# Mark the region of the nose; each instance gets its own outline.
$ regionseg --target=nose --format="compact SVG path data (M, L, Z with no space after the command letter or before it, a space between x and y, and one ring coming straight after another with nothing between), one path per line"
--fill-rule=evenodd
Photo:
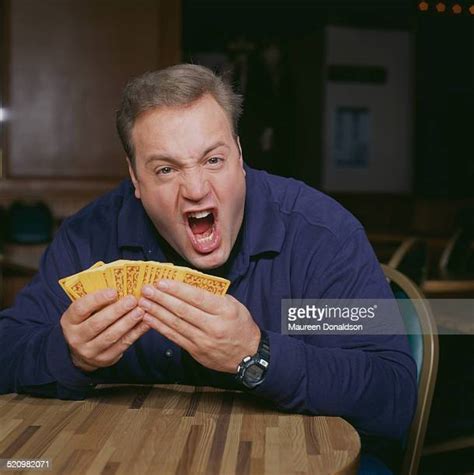
M208 194L210 190L210 185L208 179L200 171L194 171L183 176L181 187L181 193L182 197L191 201L200 201L205 198Z

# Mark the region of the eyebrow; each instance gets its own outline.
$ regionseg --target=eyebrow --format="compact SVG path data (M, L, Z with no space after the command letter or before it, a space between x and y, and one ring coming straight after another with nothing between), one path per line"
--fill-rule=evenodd
M180 162L179 160L171 156L164 154L153 154L147 158L146 163L147 164L154 161L160 160L168 162L174 164L179 164ZM202 155L202 157L206 156L210 152L220 147L224 147L228 149L231 148L224 142L219 141L206 149Z

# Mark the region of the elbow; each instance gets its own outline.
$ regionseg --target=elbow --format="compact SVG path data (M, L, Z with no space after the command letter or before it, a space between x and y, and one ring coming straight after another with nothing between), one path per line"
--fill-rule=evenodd
M383 379L377 378L377 383L373 385L372 397L366 397L362 395L358 402L362 403L360 412L353 406L351 413L357 417L348 417L361 434L399 440L406 436L412 422L415 413L417 402L417 393L416 366L409 364L405 365L399 364L393 365L385 362L377 368L385 374Z
M407 382L402 389L400 397L402 398L397 406L394 410L395 414L393 422L393 434L395 438L400 439L404 437L410 429L416 410L418 398L418 389L416 380L416 376L415 376Z
M406 366L400 365L393 369L393 397L389 403L389 410L391 415L389 424L390 430L390 437L398 439L403 438L409 430L414 417L417 405L418 397L417 371L414 361L410 359L410 364Z

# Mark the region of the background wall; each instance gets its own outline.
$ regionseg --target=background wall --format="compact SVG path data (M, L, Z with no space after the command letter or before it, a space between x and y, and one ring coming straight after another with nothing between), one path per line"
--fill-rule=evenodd
M408 193L413 192L413 120L414 112L413 89L414 78L413 63L413 44L411 31L383 31L330 26L326 28L326 46L325 67L327 71L335 67L346 68L348 75L340 74L332 78L327 74L325 83L324 146L324 153L322 189L333 192L371 192ZM336 147L336 112L341 107L367 110L368 121L367 128L367 156L362 164L337 162ZM347 130L347 136L353 131Z
M43 201L49 206L58 221L73 213L93 199L112 188L128 174L124 153L115 130L115 112L119 106L121 91L129 79L148 70L153 70L179 62L181 55L181 2L164 0L47 0L40 2L33 0L0 0L1 46L0 104L3 119L0 123L0 204L7 207L16 200L27 202Z
M50 0L39 3L32 0L1 0L2 24L1 99L9 117L2 125L3 176L0 180L0 205L8 206L14 200L46 202L58 221L69 215L100 194L113 187L126 173L122 152L115 133L113 117L121 87L133 74L184 60L196 62L208 61L230 74L236 87L245 97L245 110L240 129L245 159L252 166L300 179L335 196L363 222L369 234L384 233L398 236L413 233L446 240L454 230L460 210L474 205L474 160L470 132L473 103L473 17L421 13L414 4L400 0L352 6L341 0L331 2L268 0L243 1L193 0L173 1ZM375 168L368 170L332 170L326 162L332 122L324 106L334 100L334 90L355 105L357 94L366 87L348 81L328 82L331 64L369 64L373 61L388 69L386 84L367 87L359 102L376 105L381 113L371 119L378 135L370 159ZM358 33L338 48L324 31L350 31Z
M7 131L8 151L7 172L10 177L82 177L89 176L120 177L126 175L126 165L114 126L114 114L121 91L128 79L151 67L158 66L158 37L157 33L158 5L153 1L134 2L118 0L112 9L110 2L40 2L28 0L16 0L10 3L10 60L8 76L9 89L8 108L10 112Z

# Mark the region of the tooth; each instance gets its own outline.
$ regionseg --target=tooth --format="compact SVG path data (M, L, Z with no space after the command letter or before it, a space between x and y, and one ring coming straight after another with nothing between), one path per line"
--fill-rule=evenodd
M193 212L189 213L189 217L199 218L203 218L211 214L211 212L209 211L200 211L198 212Z
M209 242L213 240L213 236L214 234L212 231L211 234L208 236L200 238L197 238L198 242L203 243L205 242Z

